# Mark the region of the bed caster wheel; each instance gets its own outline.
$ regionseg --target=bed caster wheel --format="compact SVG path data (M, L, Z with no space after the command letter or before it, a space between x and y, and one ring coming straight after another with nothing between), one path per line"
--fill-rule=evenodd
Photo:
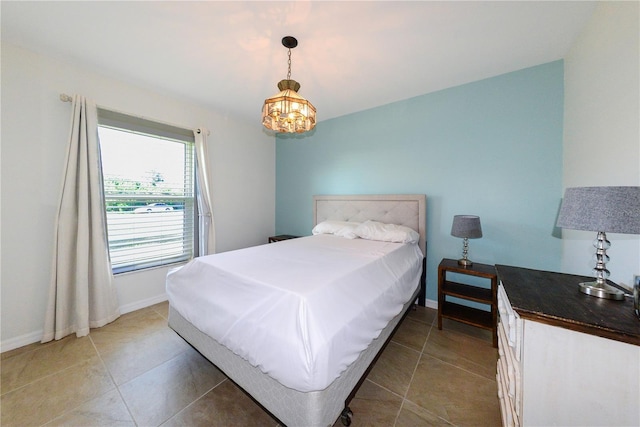
M344 426L350 426L352 421L353 413L347 406L342 412L340 417L341 421Z

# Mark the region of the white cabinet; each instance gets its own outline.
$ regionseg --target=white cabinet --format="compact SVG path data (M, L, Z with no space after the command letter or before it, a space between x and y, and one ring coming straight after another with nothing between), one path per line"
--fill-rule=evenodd
M522 329L522 321L512 308L505 293L504 288L501 284L498 288L498 312L499 316L498 327L498 348L499 356L496 375L501 412L504 426L521 426L522 406L521 402L522 394L521 361Z
M498 333L499 359L497 365L498 394L500 401L504 426L640 426L640 346L549 324L540 315L520 315L511 304L506 289L501 283L498 288L498 310L499 314ZM597 298L586 303L599 304ZM640 336L640 320L636 332Z

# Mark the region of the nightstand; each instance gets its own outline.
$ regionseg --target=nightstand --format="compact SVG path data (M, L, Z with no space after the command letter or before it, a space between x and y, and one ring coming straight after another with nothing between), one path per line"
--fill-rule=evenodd
M272 236L268 238L268 243L272 243L281 241L286 240L292 239L300 237L301 236L287 235L278 235L276 236Z
M457 260L449 259L443 259L438 268L438 329L442 330L442 317L447 318L492 331L493 341L493 346L497 348L497 274L494 265L474 263L469 268L458 264ZM471 276L490 280L490 289L470 283L461 283L450 280L448 273ZM453 297L486 305L488 311L477 308L470 307L448 300L447 297Z

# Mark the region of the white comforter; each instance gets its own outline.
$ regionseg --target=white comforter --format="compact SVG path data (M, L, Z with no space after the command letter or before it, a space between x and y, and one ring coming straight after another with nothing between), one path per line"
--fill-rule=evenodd
M352 240L330 235L317 235L197 258L188 264L169 273L167 277L167 291L170 303L181 315L199 329L285 386L303 392L323 390L347 368L380 332L410 298L420 281L422 254L417 245L381 242L361 239Z

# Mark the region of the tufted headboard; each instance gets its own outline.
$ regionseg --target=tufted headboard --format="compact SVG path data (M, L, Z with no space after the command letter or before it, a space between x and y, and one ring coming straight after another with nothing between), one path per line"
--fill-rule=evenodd
M418 232L420 236L419 246L426 257L426 195L315 195L313 199L313 226L325 220L333 220L359 222L370 220L407 226Z

